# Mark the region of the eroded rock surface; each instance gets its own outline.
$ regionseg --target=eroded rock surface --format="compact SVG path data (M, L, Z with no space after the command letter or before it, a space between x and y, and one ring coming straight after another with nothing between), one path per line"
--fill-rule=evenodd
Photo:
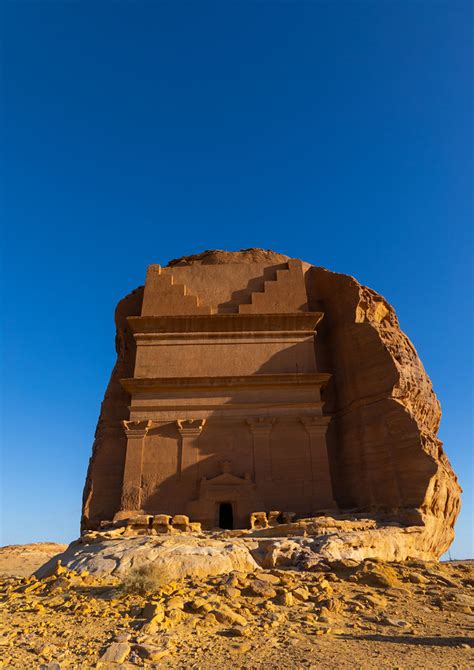
M248 572L259 568L245 546L236 542L214 540L210 538L197 538L192 536L177 538L155 538L143 536L128 538L122 537L110 539L99 536L91 539L83 538L71 544L63 554L46 563L35 573L40 577L52 571L58 559L69 569L79 572L87 571L92 574L117 576L126 574L132 567L136 568L143 565L154 564L165 571L170 579L179 579L190 576L201 577L226 573L236 570Z
M319 268L311 268L311 283L315 299L324 303L325 317L316 343L324 356L329 356L333 375L326 398L326 411L335 413L328 437L330 455L338 475L335 479L336 497L341 507L392 510L394 519L414 523L418 514L420 524L429 524L432 537L431 551L438 557L448 548L454 537L454 524L460 509L460 486L437 437L441 414L440 406L428 377L413 345L401 330L394 309L381 295L357 282L354 278Z
M369 559L384 561L433 560L432 537L437 525L431 517L422 525L405 527L378 519L361 518L357 519L319 517L306 519L280 527L257 530L240 531L237 538L233 532L220 532L195 534L182 532L169 536L142 535L131 536L129 527L123 526L103 532L90 532L71 544L64 553L55 556L36 571L36 576L41 578L55 572L58 560L66 569L104 576L123 576L133 568L153 565L171 579L225 574L235 570L248 572L271 568L287 568L314 571L330 569L333 564L342 561L357 563ZM434 531L429 524L435 525Z

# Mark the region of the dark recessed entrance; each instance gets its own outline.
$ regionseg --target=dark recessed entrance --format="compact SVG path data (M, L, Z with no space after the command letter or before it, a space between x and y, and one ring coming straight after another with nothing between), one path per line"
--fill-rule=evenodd
M231 503L219 503L219 526L220 528L232 530L233 528L233 509Z

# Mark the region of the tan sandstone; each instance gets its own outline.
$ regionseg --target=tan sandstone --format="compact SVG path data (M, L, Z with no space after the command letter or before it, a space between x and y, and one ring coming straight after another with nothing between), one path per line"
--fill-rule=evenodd
M450 545L459 508L460 488L437 436L441 414L438 401L412 343L400 329L394 310L383 297L349 277L265 250L251 249L240 252L209 251L170 262L167 267L150 265L145 285L122 300L116 309L117 361L104 399L85 488L82 527L89 532L108 526L109 532L127 536L202 532L221 527L238 537L246 529L276 537L319 536L319 553L324 559L377 557L393 560L438 558Z

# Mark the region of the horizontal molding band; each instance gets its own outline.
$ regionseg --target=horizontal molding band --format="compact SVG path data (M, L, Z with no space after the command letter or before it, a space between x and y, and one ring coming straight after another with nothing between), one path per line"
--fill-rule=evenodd
M315 336L315 331L292 331L286 332L274 331L257 331L253 333L246 332L230 333L223 332L215 333L136 333L134 337L138 345L155 346L169 345L173 346L194 345L207 344L205 345L224 344L228 344L233 345L238 344L273 343L298 344L305 341L312 341Z
M174 411L178 412L183 411L226 411L233 412L241 410L270 411L279 411L283 410L296 411L322 409L323 402L280 403L229 403L209 404L183 403L181 398L180 403L158 404L145 404L133 403L129 406L129 410L133 412L167 412Z
M323 312L297 312L295 313L271 314L242 314L232 313L208 315L140 316L133 316L127 317L127 321L133 333L216 333L268 331L313 331L324 316Z
M145 413L141 414L139 410L132 408L133 414L136 420L142 420L146 417L150 421L151 425L150 430L181 420L199 420L206 419L206 426L223 423L240 424L246 425L249 419L257 419L261 418L275 420L271 427L276 430L279 425L290 425L299 424L303 429L304 425L301 419L312 419L311 429L315 430L318 428L326 429L332 418L330 415L317 414L304 411L296 412L292 414L276 414L262 410L253 414L231 415L216 415L211 413L194 411L188 412L189 418L182 412L170 412L161 414L150 417L150 413ZM205 431L206 427L202 429Z
M130 378L121 379L120 383L129 393L171 389L178 389L182 391L186 389L213 389L246 388L293 387L297 386L320 387L325 386L331 377L330 373L283 373L279 374L259 374L244 376L200 377Z

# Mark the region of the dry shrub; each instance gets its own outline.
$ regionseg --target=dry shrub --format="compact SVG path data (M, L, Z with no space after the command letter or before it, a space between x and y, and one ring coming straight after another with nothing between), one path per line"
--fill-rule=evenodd
M132 567L122 578L122 588L127 593L142 595L153 593L158 591L173 580L172 576L168 568L154 563L148 563L136 567Z

